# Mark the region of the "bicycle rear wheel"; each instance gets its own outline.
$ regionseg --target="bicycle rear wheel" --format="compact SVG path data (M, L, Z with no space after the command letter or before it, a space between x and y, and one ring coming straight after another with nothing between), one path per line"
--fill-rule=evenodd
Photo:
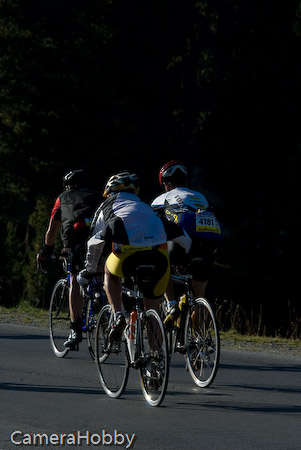
M70 330L69 296L69 286L66 279L61 279L56 283L51 296L49 312L49 324L50 338L52 349L57 357L63 357L67 354L69 349L63 345L66 340Z
M214 312L209 302L203 298L193 299L187 314L185 323L184 336L185 341L187 366L193 380L199 387L208 387L214 380L218 369L220 353L220 344L219 331Z
M142 325L142 339L140 353L140 357L143 362L140 368L140 378L143 394L147 402L152 406L159 406L162 402L165 396L168 384L169 370L169 354L165 331L163 324L158 314L155 310L150 309L146 311Z
M95 345L95 358L98 372L102 386L105 391L110 397L119 398L123 393L127 383L129 370L126 345L124 333L120 342L114 345L108 351L108 336L113 320L113 314L110 305L105 305L100 311L96 326Z

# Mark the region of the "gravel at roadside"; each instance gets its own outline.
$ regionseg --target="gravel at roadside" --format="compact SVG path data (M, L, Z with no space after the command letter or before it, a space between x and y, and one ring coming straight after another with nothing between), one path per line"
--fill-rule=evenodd
M255 340L244 336L240 336L232 339L232 338L222 334L221 343L223 349L230 349L247 352L246 351L267 353L297 357L301 357L301 341L292 341L268 338ZM8 323L48 328L48 312L44 310L32 312L19 311L16 309L12 310L8 310L0 307L0 323Z
M258 352L288 356L299 357L301 360L301 347L300 343L296 344L293 340L291 344L287 341L282 342L276 341L267 338L261 342L254 341L244 337L240 337L239 340L234 340L226 338L222 338L222 347L226 349L231 349L241 351L245 351Z

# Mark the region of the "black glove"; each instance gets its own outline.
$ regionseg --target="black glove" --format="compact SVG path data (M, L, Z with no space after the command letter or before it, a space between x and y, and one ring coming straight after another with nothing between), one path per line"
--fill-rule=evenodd
M48 246L48 245L44 243L42 249L38 252L37 257L38 258L42 260L44 260L46 259L53 254L54 245Z
M49 246L44 243L42 249L38 252L36 256L37 264L37 269L42 273L47 274L48 270L46 269L45 264L51 256L53 253L54 245L50 246Z

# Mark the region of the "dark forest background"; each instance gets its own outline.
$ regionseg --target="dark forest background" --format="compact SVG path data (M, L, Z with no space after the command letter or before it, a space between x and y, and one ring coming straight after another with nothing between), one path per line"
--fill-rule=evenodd
M0 0L0 272L0 304L13 307L23 302L46 308L53 281L57 275L56 267L48 277L37 274L35 267L35 255L41 246L52 204L62 188L62 176L71 168L86 168L94 185L100 189L111 172L126 168L137 172L141 181L141 198L149 203L159 192L158 168L170 159L180 159L189 167L192 187L201 190L213 205L224 230L224 241L208 290L208 295L215 305L224 328L235 328L241 332L298 337L301 329L300 278L300 86L300 65L301 9L299 1L243 0L162 0L158 1L116 0Z

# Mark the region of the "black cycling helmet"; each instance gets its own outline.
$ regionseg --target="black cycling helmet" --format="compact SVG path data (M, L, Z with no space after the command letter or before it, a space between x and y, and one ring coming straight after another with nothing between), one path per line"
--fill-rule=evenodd
M171 160L163 166L162 167L159 172L159 181L160 185L163 185L163 183L173 182L173 183L178 185L183 183L184 184L186 183L187 177L187 169L182 163L177 160Z
M116 192L123 191L131 192L138 195L139 189L139 180L136 174L128 172L129 171L124 171L111 176L106 183L104 190L103 196L108 197L112 193Z
M72 170L65 174L63 178L63 186L65 190L68 186L73 187L87 187L88 185L88 178L84 170L83 169L80 169L76 170Z

